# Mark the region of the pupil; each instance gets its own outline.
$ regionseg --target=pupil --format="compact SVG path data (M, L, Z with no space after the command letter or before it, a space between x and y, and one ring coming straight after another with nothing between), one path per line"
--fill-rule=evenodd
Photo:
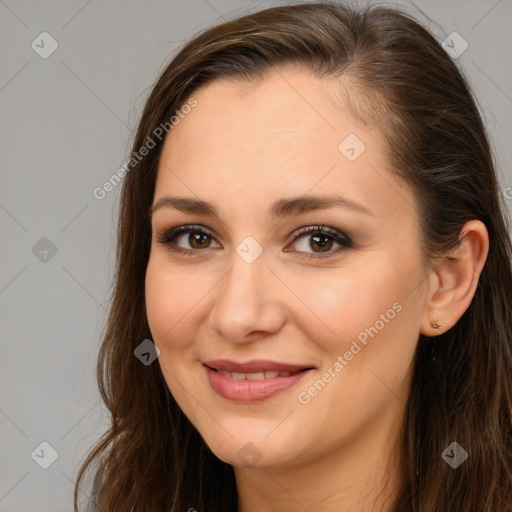
M318 246L320 246L321 250L320 252L325 252L329 250L331 248L332 244L332 240L326 235L313 235L310 240L310 248L315 249L311 240L314 240L314 243ZM323 239L324 240L323 242L319 241Z
M199 245L199 247L203 247L205 242L206 240L207 242L208 235L201 233L190 233L189 238L189 242L192 246L196 246ZM208 244L206 244L207 248Z

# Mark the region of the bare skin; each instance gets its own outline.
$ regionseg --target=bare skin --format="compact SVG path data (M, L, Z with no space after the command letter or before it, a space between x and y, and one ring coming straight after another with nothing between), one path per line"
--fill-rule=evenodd
M420 332L431 337L438 333L429 323L436 316L445 331L453 326L471 303L489 246L485 226L477 220L468 222L457 255L459 261L441 260L434 269L424 266L416 202L411 190L391 170L383 155L383 139L378 127L370 130L357 123L328 99L326 84L305 70L284 68L270 74L263 82L249 85L227 80L213 82L193 95L199 103L167 136L159 166L153 205L166 195L205 200L217 207L220 218L163 207L156 210L152 218L153 237L146 279L147 316L155 343L161 351L159 361L171 393L214 453L235 468L240 512L303 511L365 512L390 509L402 472L395 460L395 447L410 386L413 357ZM210 386L202 361L224 358L240 362L262 359L313 366L315 370L286 391L260 402L240 403L221 397ZM338 206L272 219L267 212L276 200L306 195L338 195L364 206L369 213ZM192 231L207 234L194 244L189 232L179 234L169 246L157 241L157 235L179 225L200 225ZM344 247L327 233L305 233L294 241L298 228L322 224L350 238L352 245ZM351 133L365 144L365 150L352 162L338 146ZM235 251L248 236L256 241L247 250L264 250L251 264ZM345 356L367 332L366 345L359 341L360 351ZM309 391L319 379L326 384L314 393ZM191 255L174 252L171 246L190 250ZM336 370L340 355L346 363L340 371ZM252 449L252 461L240 456Z

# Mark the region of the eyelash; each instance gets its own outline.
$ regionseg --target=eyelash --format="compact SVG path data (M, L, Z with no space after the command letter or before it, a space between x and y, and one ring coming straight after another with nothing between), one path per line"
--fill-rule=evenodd
M338 250L328 252L323 255L320 253L306 253L299 251L301 254L305 254L307 258L321 258L328 257L343 250L353 248L353 241L345 234L333 228L322 225L306 226L298 229L291 243L295 242L304 235L308 234L311 236L315 234L319 234L326 235L341 246ZM204 234L209 237L214 238L212 234L200 226L194 225L184 225L165 230L156 234L156 238L157 242L167 246L175 252L191 256L203 249L186 249L172 245L172 242L180 235L191 232Z

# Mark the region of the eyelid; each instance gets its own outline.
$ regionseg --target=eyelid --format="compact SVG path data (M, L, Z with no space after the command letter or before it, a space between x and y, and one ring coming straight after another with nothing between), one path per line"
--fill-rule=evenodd
M343 251L354 247L354 243L351 238L341 230L324 225L316 225L310 225L299 228L294 232L291 243L293 243L300 239L320 233L327 236L340 246L340 247L335 250L322 253L299 251L284 251L287 252L296 252L302 256L300 257L318 259L332 257Z
M318 224L314 224L295 229L291 236L291 240L287 242L287 246L302 238L307 238L307 235L313 236L314 234L321 233L327 236L340 246L337 250L319 253L300 251L290 251L285 248L285 252L296 252L302 255L309 255L301 257L317 259L329 257L354 246L352 239L341 230L329 226ZM170 247L174 252L187 254L192 256L196 255L205 250L203 249L185 249L181 247L173 247L171 244L180 236L187 233L195 232L205 234L219 244L211 230L201 225L181 225L170 228L157 231L156 236L157 242L161 243ZM204 249L210 249L210 246Z
M187 233L194 232L198 232L203 233L207 235L212 239L216 240L216 238L212 231L205 227L201 225L194 225L191 224L187 225L181 225L170 228L165 228L156 232L156 241L165 245L170 245L177 237ZM200 251L200 249L189 249L192 251Z
M317 224L315 225L309 225L296 229L292 235L292 242L302 237L307 234L322 233L329 236L334 239L340 238L348 241L351 239L342 231L325 225Z

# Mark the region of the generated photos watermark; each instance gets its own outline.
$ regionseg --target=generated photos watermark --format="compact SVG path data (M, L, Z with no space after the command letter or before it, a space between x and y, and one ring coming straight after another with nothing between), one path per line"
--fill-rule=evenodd
M137 151L133 151L128 160L100 186L94 188L93 193L94 199L101 200L119 184L128 172L138 164L157 144L156 139L161 142L164 137L199 103L192 96L180 109L175 111L175 115L171 116L168 122L162 123L153 130L151 136L148 136L145 142Z
M299 403L303 405L309 404L313 397L317 396L327 385L334 378L346 367L349 363L367 344L369 340L368 337L373 339L403 308L399 302L395 302L386 312L381 314L378 320L371 326L366 328L356 336L357 339L352 340L350 347L343 355L339 355L332 365L322 375L315 383L306 390L300 391L297 396ZM361 346L358 341L363 345Z

